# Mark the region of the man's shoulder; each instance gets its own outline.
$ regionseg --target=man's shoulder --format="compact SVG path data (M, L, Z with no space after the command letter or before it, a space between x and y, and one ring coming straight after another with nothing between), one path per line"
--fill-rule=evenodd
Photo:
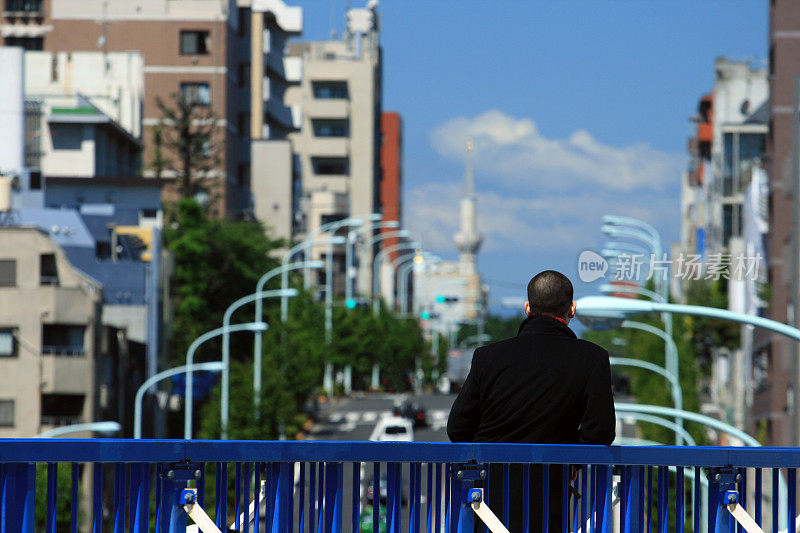
M601 361L607 362L610 356L609 352L606 349L599 345L590 341L583 339L574 339L582 351L586 354L594 357Z

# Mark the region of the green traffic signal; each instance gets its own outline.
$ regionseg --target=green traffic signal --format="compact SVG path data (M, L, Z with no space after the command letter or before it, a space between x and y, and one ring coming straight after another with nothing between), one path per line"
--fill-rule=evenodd
M420 318L424 320L426 320L430 319L430 313L427 311L422 311L420 314Z
M439 303L444 303L448 300L447 299L444 295L437 295L436 298L436 302Z
M352 299L347 299L345 304L348 309L353 309L355 308L357 304L356 300L351 298Z

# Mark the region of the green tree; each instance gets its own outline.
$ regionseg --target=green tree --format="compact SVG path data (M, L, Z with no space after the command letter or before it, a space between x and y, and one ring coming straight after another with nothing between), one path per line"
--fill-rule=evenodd
M430 349L416 321L397 317L383 308L377 317L370 310L335 308L331 344L326 343L324 327L324 305L314 301L309 293L301 291L291 302L287 323L281 323L277 309L267 310L270 327L264 338L262 359L263 363L261 407L260 418L253 423L253 365L250 358L231 366L230 437L237 439L261 439L277 437L282 430L290 439L299 433L309 418L303 409L309 399L320 393L325 363L330 361L338 369L352 365L354 389L366 389L369 385L373 364L380 364L383 384L395 390L406 390L409 386L408 379L414 371L417 358L422 358L423 367L431 367ZM219 434L219 393L217 389L203 414L199 435L204 438L216 438Z
M263 225L255 221L234 221L211 219L201 205L191 199L183 199L174 206L165 233L166 245L173 257L172 296L173 308L170 364L182 363L189 345L198 336L221 325L224 311L233 301L254 291L257 281L264 273L278 265L278 261L269 255L281 242L268 236ZM245 342L240 335L233 335L231 339L234 357L244 352ZM253 319L253 309L249 306L235 314L235 323ZM219 354L218 341L210 341L198 351L197 360L201 362L209 347L215 347L215 353ZM274 305L273 300L265 300L267 307Z

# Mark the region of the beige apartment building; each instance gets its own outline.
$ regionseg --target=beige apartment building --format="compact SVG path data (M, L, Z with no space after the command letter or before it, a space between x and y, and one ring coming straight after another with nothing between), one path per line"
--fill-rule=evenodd
M299 241L326 223L352 216L366 215L380 210L380 135L382 71L378 13L374 6L348 10L346 31L341 39L321 42L290 42L286 50L285 65L287 74L302 73L300 82L284 78L282 108L279 99L269 104L293 119L298 129L288 131L275 126L276 118L268 106L263 113L253 114L252 132L262 132L262 141L254 142L252 157L252 185L256 217L274 229L276 235L292 241ZM361 257L359 281L360 293L368 293L371 286L371 252ZM336 250L337 272L343 272L343 250ZM312 254L318 258L325 250L321 247Z
M142 0L135 2L124 0L4 0L0 31L5 45L54 52L100 51L105 52L138 51L144 58L144 97L141 103L144 129L142 141L144 145L143 168L145 176L153 176L153 129L163 116L156 103L158 97L168 103L174 94L208 107L215 120L217 128L212 140L219 149L218 165L204 175L210 197L218 201L218 210L233 215L244 214L250 210L249 187L249 81L249 8L239 8L234 0ZM99 77L110 76L111 63L93 74ZM165 171L161 177L170 177L174 172ZM53 66L52 76L60 72Z
M99 336L102 289L99 283L72 267L59 247L40 229L22 226L0 227L0 438L31 437L54 427L95 421L95 358Z

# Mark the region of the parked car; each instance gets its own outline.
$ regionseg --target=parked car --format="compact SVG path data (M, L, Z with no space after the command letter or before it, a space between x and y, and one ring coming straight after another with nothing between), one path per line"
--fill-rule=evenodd
M427 424L426 410L419 402L407 399L399 406L398 411L401 416L410 420L413 422L414 427L425 427Z

